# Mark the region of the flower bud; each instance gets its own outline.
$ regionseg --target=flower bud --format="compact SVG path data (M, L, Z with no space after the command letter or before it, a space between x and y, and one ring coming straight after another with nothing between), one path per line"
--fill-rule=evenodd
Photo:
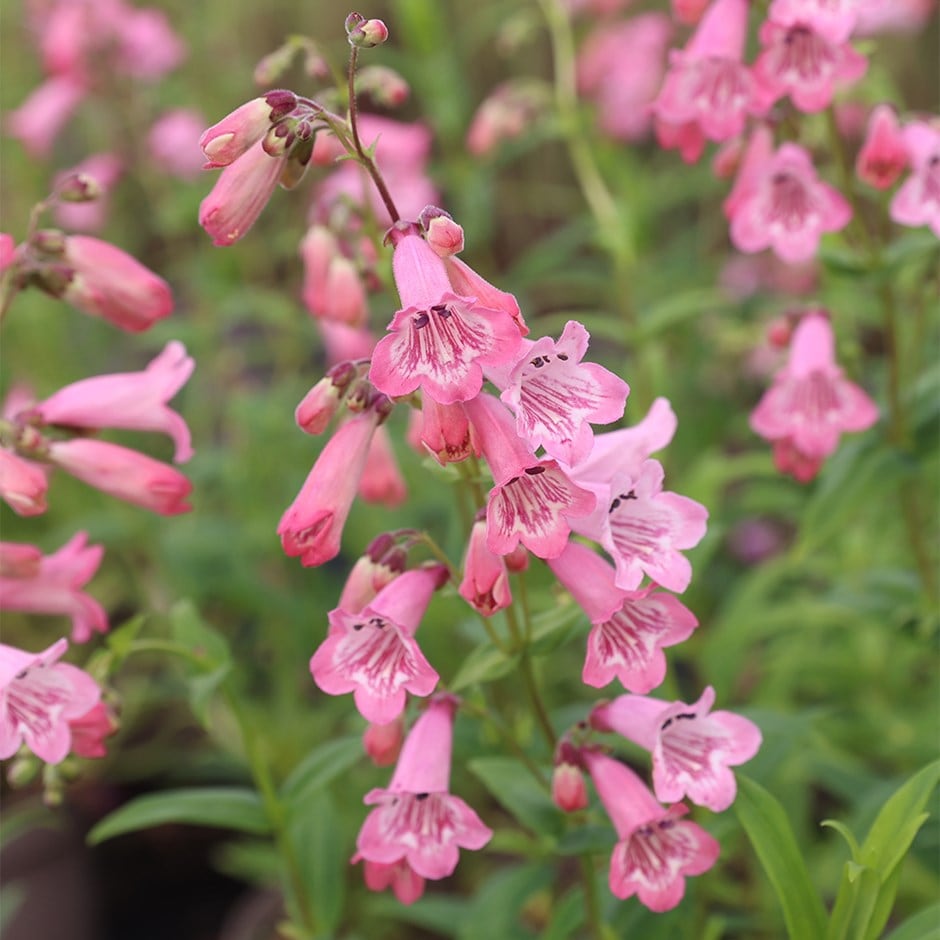
M425 226L426 239L431 248L439 257L446 258L458 253L464 249L464 235L462 227L446 214L441 214L429 220Z
M85 172L76 172L67 176L56 190L56 196L62 201L74 203L82 203L97 200L101 194L101 187L95 178Z
M372 48L385 42L388 38L388 28L381 19L366 19L359 13L350 13L346 19L345 26L349 43L353 46L359 48Z
M350 362L342 362L330 370L327 375L314 385L295 409L295 420L300 429L311 435L320 434L326 429L337 410L356 374L357 370Z
M386 724L370 723L363 735L363 746L366 753L375 765L380 767L393 765L398 757L404 737L404 716L400 715L396 719Z
M289 150L296 140L294 129L290 122L283 121L270 127L262 140L262 148L269 156L276 157L282 156Z
M383 107L392 108L399 107L407 101L410 95L410 87L402 76L388 67L379 65L372 65L361 69L356 76L356 86L359 93L368 95L375 103Z
M297 107L297 98L292 91L278 89L245 103L203 133L199 143L209 162L208 167L228 166L245 153L267 133L271 125L287 115Z
M586 785L583 774L580 768L573 764L562 762L554 767L552 779L552 800L558 808L565 812L574 812L588 807L588 798Z

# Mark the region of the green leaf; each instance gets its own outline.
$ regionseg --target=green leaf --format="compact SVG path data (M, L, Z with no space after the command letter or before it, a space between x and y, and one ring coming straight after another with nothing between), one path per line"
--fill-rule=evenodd
M824 820L821 824L822 827L831 828L838 832L844 838L850 849L853 859L858 859L860 856L860 851L858 843L850 829L844 824L836 820Z
M474 758L467 763L470 771L477 776L499 803L520 823L535 834L556 838L561 834L563 827L562 813L554 806L546 792L541 789L525 766L517 760L500 757Z
M826 920L823 905L815 890L804 860L791 827L782 806L769 792L748 777L738 774L738 796L734 805L736 813L749 838L782 906L788 934L792 940L807 940L824 936L826 928Z
M89 844L95 845L119 835L168 823L181 823L229 829L261 835L271 831L257 792L244 788L218 787L214 788L187 788L140 796L124 805L95 825L87 836Z
M113 669L121 664L133 650L134 642L146 619L145 614L140 614L131 618L120 626L108 633L106 637L106 644L114 657Z
M518 667L519 654L508 656L492 644L491 640L486 640L475 648L463 661L449 687L452 691L456 692L469 686L480 683L491 682L512 672Z
M288 833L293 844L305 890L320 934L331 935L342 919L349 851L344 839L340 818L329 794L322 789L306 797L304 801L294 804L288 819Z
M539 613L533 619L532 643L530 648L533 655L548 655L560 648L572 635L577 627L587 619L579 606L572 602L558 604L550 610Z
M566 832L560 839L556 850L558 854L567 856L589 854L610 854L616 842L616 833L610 825L583 825Z
M360 736L349 736L329 741L314 750L296 766L284 781L281 787L281 797L287 803L295 803L302 802L323 788L362 758L363 752L362 742Z
M910 917L888 935L887 940L940 940L940 902L937 902Z
M208 625L203 619L191 601L185 600L175 604L170 612L170 621L173 638L204 663L203 670L210 673L223 665L231 662L231 655L226 638Z
M478 940L482 937L501 938L509 937L516 938L531 936L523 927L519 915L527 900L537 892L549 888L553 874L550 868L538 861L514 868L500 868L475 891L473 902L457 935L460 940Z
M697 288L676 293L667 293L664 299L645 310L633 338L635 343L645 342L660 333L676 327L689 320L698 318L707 312L727 309L728 305L727 295L715 288Z

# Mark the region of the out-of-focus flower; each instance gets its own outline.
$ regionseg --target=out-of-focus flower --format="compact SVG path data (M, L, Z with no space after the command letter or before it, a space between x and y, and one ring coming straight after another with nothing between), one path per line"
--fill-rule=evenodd
M69 721L73 753L86 758L100 758L106 756L107 750L104 739L118 731L118 725L113 713L103 701L99 701L85 714Z
M483 156L490 153L505 141L520 137L536 120L546 108L549 99L546 87L541 83L528 80L512 80L497 86L479 106L472 120L466 136L467 149L474 155Z
M899 224L916 227L926 225L940 238L940 127L926 122L914 122L903 128L902 133L912 171L893 197L889 209L890 217Z
M407 487L400 470L388 432L384 426L380 426L376 431L371 441L362 475L359 482L358 494L366 503L378 503L391 508L400 505L407 499Z
M71 76L57 76L48 79L36 88L18 108L7 115L6 130L9 135L20 140L30 155L43 158L48 155L56 138L87 93L85 85Z
M204 166L203 153L199 145L199 140L205 126L205 120L200 113L192 109L176 108L165 112L154 121L147 134L147 149L150 156L160 169L173 176L183 180L193 180L199 176Z
M395 720L384 724L369 723L363 735L363 748L375 766L388 766L395 763L399 755L404 737L404 716L400 715Z
M869 119L865 139L856 159L856 171L858 178L877 189L885 189L891 186L899 177L908 163L908 153L895 111L890 105L882 104L873 110Z
M57 200L53 208L53 213L58 225L74 231L95 232L100 230L106 222L110 202L109 194L123 173L123 162L116 153L99 153L89 157L71 169L57 175L55 184L56 188L66 184L70 177L78 176L83 187L88 179L96 192L95 198L82 201Z
M890 4L882 0L857 0L857 18L854 35L867 36L883 32L914 32L920 29L927 21L936 8L936 0L891 0Z
M20 456L0 446L0 496L19 516L31 516L43 514L47 508L46 495L48 487L47 473L43 466Z

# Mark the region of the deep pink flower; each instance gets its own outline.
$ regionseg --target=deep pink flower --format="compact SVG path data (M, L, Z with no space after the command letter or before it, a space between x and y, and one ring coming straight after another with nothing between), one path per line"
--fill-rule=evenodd
M688 810L680 803L667 810L660 805L635 773L618 761L596 752L586 752L584 756L599 796L617 831L618 841L612 853L609 877L610 889L617 898L624 899L636 895L641 903L656 912L668 911L678 905L685 892L685 877L701 874L711 868L721 852L718 842L698 825L681 818Z
M662 146L680 145L683 158L691 163L700 155L705 139L722 141L741 134L748 114L760 113L754 94L754 85L749 71L742 61L747 28L748 0L713 0L684 51L673 51L665 81L652 107L657 123L658 137ZM675 139L680 132L691 139Z
M194 180L204 167L203 153L199 146L199 139L205 124L203 116L193 109L175 108L161 114L150 127L146 137L147 151L159 168L170 175L183 180Z
M674 802L686 796L695 803L717 812L727 809L736 797L736 780L729 767L749 761L757 752L761 743L761 732L753 722L728 711L710 712L716 696L710 685L694 705L665 701L642 695L625 695L595 707L591 714L590 723L595 729L616 732L652 753L654 794L662 802Z
M92 677L77 667L58 661L68 647L66 639L61 639L40 653L31 653L0 643L0 760L12 757L23 743L41 759L49 764L59 764L72 748L71 722L87 714L100 699L100 689Z
M787 93L797 108L808 113L821 111L830 104L836 89L857 82L867 71L867 60L846 42L833 41L807 21L799 21L791 25L783 25L768 19L760 29L760 39L764 48L755 61L752 72L762 113Z
M352 859L353 864L364 860L364 881L369 890L379 892L391 887L396 897L402 904L409 905L418 900L424 893L425 879L416 873L404 858L392 864L385 864L362 859L362 855L358 853Z
M153 323L170 315L173 308L173 297L168 284L138 261L114 245L90 236L74 235L65 237L65 250L61 260L73 273L62 295L63 300L85 313L101 317L128 331L137 332L148 329Z
M440 879L452 874L459 860L459 848L480 849L491 839L492 832L463 800L449 793L449 784L455 703L451 697L439 696L432 700L427 709L416 722L406 740L388 788L371 790L363 802L375 807L368 815L357 838L358 856L370 862L388 866L403 862L419 878Z
M317 435L326 430L357 376L358 371L354 364L348 361L344 361L331 368L324 377L313 385L295 409L295 422L300 429L311 435Z
M420 453L430 453L439 464L444 465L462 461L472 453L479 455L479 450L473 442L470 430L469 420L462 404L441 405L428 396L423 396L420 415L416 412L411 413L418 417L414 442L408 439Z
M757 166L746 158L741 171L743 183L735 188L735 202L730 208L726 202L726 213L730 212L730 236L735 247L744 252L757 252L769 247L784 261L791 263L809 260L816 254L822 233L841 230L853 215L849 203L836 189L819 180L808 152L797 144L785 143L769 159Z
M554 804L564 812L572 813L585 808L589 805L587 789L583 773L578 765L563 761L555 764L552 776L552 799Z
M11 234L0 232L0 275L12 265L16 258L16 242Z
M47 471L43 466L20 456L0 446L0 496L19 516L31 516L43 514L47 508L46 494L48 487Z
M589 343L588 331L578 321L568 321L559 340L543 337L527 346L525 352L509 374L508 381L500 397L515 413L517 433L534 449L542 445L550 455L568 464L574 464L588 455L593 445L593 432L589 423L606 424L622 417L629 388L624 381L605 368L593 363L581 363Z
M84 83L69 75L51 77L35 89L18 109L9 113L6 118L6 130L9 135L20 140L29 154L36 157L47 157L55 139L87 93Z
M399 755L404 737L404 718L403 714L392 721L384 724L369 723L363 735L363 748L375 766L389 766L395 762Z
M366 607L354 613L338 608L329 613L329 635L310 659L310 669L317 686L328 695L339 695L353 691L356 708L370 722L385 724L395 719L404 709L407 691L416 696L431 695L440 677L426 660L413 637L432 595L446 577L446 568L433 567L415 569L404 572L384 587Z
M186 501L192 489L190 481L174 468L136 451L104 441L78 438L70 440L49 442L48 459L71 475L108 494L163 515L173 515L189 511L193 507Z
M277 529L285 553L293 557L299 555L304 566L317 566L339 554L342 531L351 508L368 455L370 443L382 417L371 407L339 427L324 447L295 499L282 516Z
M84 758L100 758L106 756L107 750L104 740L119 728L112 711L100 700L85 714L77 718L68 720L72 741L72 752Z
M46 556L40 555L33 570L19 570L6 564L0 565L0 610L12 610L43 614L68 616L72 623L72 641L80 643L88 641L95 632L105 633L108 629L107 614L97 601L82 590L99 568L104 552L103 546L88 546L86 533L80 532L55 552ZM3 543L4 557L12 548L40 551L32 546Z
M914 227L928 225L936 236L940 239L940 129L935 125L925 122L913 122L904 128L902 132L912 171L892 199L889 212L892 219L899 224Z
M895 111L890 105L882 104L874 109L869 118L865 139L856 159L856 174L861 180L878 189L885 189L891 186L899 177L908 164L908 153Z
M172 340L164 349L143 371L99 376L75 382L63 388L31 409L47 424L67 426L71 428L94 429L105 427L160 432L166 433L175 443L175 462L185 462L193 456L190 433L184 419L167 405L189 378L195 365L182 343Z
M507 569L504 557L493 553L487 546L487 525L485 519L477 519L472 528L463 564L464 572L463 579L459 587L459 594L483 616L491 616L498 611L507 608L512 602Z
M397 462L388 431L384 426L379 426L371 441L362 474L359 481L358 494L364 502L381 504L391 508L400 505L407 499L407 487Z
M370 379L377 388L393 397L409 394L420 386L423 392L442 404L465 401L477 395L482 387L484 366L496 366L514 359L521 343L520 333L512 319L502 311L482 306L474 297L460 296L453 292L444 263L420 236L408 234L401 238L395 248L393 263L396 283L403 306L395 315L389 327L389 334L379 341L373 353Z
M871 426L878 418L878 408L863 390L846 379L835 361L833 329L826 316L814 312L804 317L794 331L787 365L777 374L773 385L764 395L751 415L750 424L756 433L775 443L775 456L779 470L792 473L803 483L812 478L824 459L834 452L843 431L861 431Z
M585 546L571 541L559 556L547 562L551 570L587 614L592 626L588 639L582 679L587 685L600 688L617 678L626 689L640 694L660 686L665 676L666 664L663 648L685 641L698 625L697 619L676 597L651 586L639 591L627 591L617 587L612 566Z

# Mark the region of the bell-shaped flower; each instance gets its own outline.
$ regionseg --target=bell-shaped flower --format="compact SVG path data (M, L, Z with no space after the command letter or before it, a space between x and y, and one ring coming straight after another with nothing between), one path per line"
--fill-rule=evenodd
M448 279L454 292L459 295L475 297L480 304L490 309L501 311L511 317L521 336L526 336L529 332L521 313L518 302L512 293L498 289L458 257L448 256L443 259Z
M866 430L878 419L878 408L862 389L845 378L835 361L834 336L828 318L819 312L804 316L794 331L787 364L776 376L773 385L764 395L750 417L751 428L759 435L775 443L775 458L779 470L791 473L803 483L812 478L825 458L835 451L842 432Z
M175 442L175 462L186 462L192 455L189 430L183 418L166 405L187 381L196 365L181 342L173 341L142 371L99 376L75 382L63 388L31 409L44 423L85 429L112 428L164 432Z
M512 602L507 569L504 557L494 553L487 547L487 526L485 518L477 518L472 528L463 564L464 572L463 579L459 587L459 594L483 616L491 616L498 611L507 608Z
M618 840L612 853L609 874L609 886L614 896L623 899L636 895L640 902L653 911L662 912L677 907L684 894L686 877L702 874L713 866L720 852L719 843L697 824L681 818L688 810L680 803L666 810L653 796L637 775L624 764L597 752L585 752L584 758L599 796L617 832Z
M789 27L802 24L835 43L841 43L848 39L855 27L861 3L857 0L772 0L768 13L770 20L785 27Z
M904 128L902 132L912 171L893 197L889 209L891 219L901 225L916 227L927 225L940 239L940 126L926 122L913 122Z
M385 724L395 719L404 709L407 692L419 696L431 695L440 677L426 660L414 637L433 594L446 578L446 569L436 566L405 571L386 586L359 612L350 612L338 607L329 613L330 630L327 637L311 658L309 668L319 689L332 696L353 692L357 709L370 722Z
M693 802L717 812L727 809L736 797L736 781L730 767L746 762L758 752L762 738L758 727L747 719L727 711L710 711L715 699L714 689L708 686L696 704L670 702L642 695L624 695L595 707L590 716L591 726L597 730L615 732L651 752L653 767L653 784L656 798L663 802L675 802L686 796Z
M491 839L492 832L463 800L449 792L455 700L448 696L438 696L433 699L424 713L419 717L405 741L392 780L386 789L372 789L363 801L374 808L365 820L357 839L357 857L380 866L406 865L414 878L437 880L452 874L459 860L459 849L480 849ZM405 873L401 869L380 885L375 869L370 880L367 867L367 883L371 889L403 879ZM412 879L411 890L404 899L396 887L396 894L407 903L413 898L415 883Z
M417 417L413 433L408 440L420 454L429 453L441 466L462 461L472 454L479 456L480 451L473 441L468 417L462 404L441 405L428 396L423 396L421 411L411 413Z
M822 233L838 231L847 224L852 214L850 204L836 189L819 180L808 152L797 144L785 143L759 167L746 159L741 171L747 175L741 186L737 187L733 205L725 207L730 216L730 238L739 250L749 253L771 248L784 262L793 263L809 260L816 255Z
M216 124L204 131L198 142L208 160L206 168L224 167L232 164L263 138L273 124L293 111L297 105L297 97L288 90L277 89L244 103Z
M512 415L498 400L482 393L464 406L470 419L474 434L489 465L495 484L487 496L487 547L495 554L506 555L521 544L538 557L551 559L563 550L571 530L571 521L592 512L596 501L594 495L575 484L555 460L537 460L528 446L517 436Z
M339 553L343 527L351 509L368 456L370 443L382 418L375 408L369 408L339 427L323 448L295 499L282 516L277 529L285 553L292 557L299 556L304 566L317 566L333 558Z
M66 237L62 264L70 270L71 276L61 295L66 302L87 314L103 318L128 331L137 332L148 329L153 323L170 315L173 308L173 298L168 284L134 258L109 243L90 236L73 235Z
M100 700L100 688L90 675L77 667L58 661L68 648L68 641L61 639L40 653L32 653L0 643L0 760L12 757L24 743L37 757L50 764L60 764L72 747L72 734L69 723L85 716Z
M521 337L517 326L506 312L481 305L475 298L454 293L443 261L419 235L407 234L399 239L394 251L393 268L403 308L396 313L389 327L389 334L379 341L373 352L370 379L377 388L392 397L409 394L418 388L441 404L451 404L476 397L482 387L484 366L496 366L514 359L520 347Z
M622 417L629 388L624 381L600 365L581 362L588 348L589 333L578 321L568 321L558 342L547 336L527 345L525 352L509 374L508 382L500 397L515 413L517 433L534 449L542 445L550 455L567 464L575 464L590 454L594 435L589 423L606 424Z
M189 511L193 507L186 501L192 489L192 484L185 476L172 467L136 451L108 442L90 439L77 438L72 440L49 442L48 447L48 459L74 477L114 497L163 515L173 515Z
M752 71L757 97L765 111L782 96L789 95L797 109L807 113L819 112L830 105L836 89L857 82L867 71L867 59L845 41L834 41L815 29L811 22L800 20L790 25L783 25L769 18L762 24L759 35L763 47L754 64Z
M310 227L300 245L300 253L304 268L302 297L309 312L316 317L347 324L354 327L362 327L366 324L368 316L366 288L353 260L345 254L338 240L331 230L325 226L315 224Z
M891 186L899 177L908 164L908 152L896 113L890 105L883 104L876 107L870 115L865 138L856 160L856 173L859 179L878 189L885 189Z
M108 629L107 615L99 602L81 590L99 569L104 552L104 547L87 545L87 533L79 532L68 542L55 552L45 556L32 546L1 543L3 551L0 555L0 610L68 616L72 623L72 640L79 643L87 642L95 632L105 633ZM38 553L35 564L25 569L7 562L11 552L26 549Z
M661 145L682 144L682 158L692 163L701 153L705 140L723 141L741 134L748 114L760 112L754 97L755 88L749 71L742 61L747 30L748 0L715 0L706 12L685 49L671 53L669 69L652 109L657 121L657 132ZM684 129L691 139L675 140L678 129Z
M639 591L626 591L616 586L614 570L610 564L584 545L571 542L559 556L548 561L549 567L587 615L592 625L588 638L582 678L585 684L600 688L617 679L631 692L645 693L659 686L665 677L666 661L663 648L675 645L687 639L698 625L696 617L674 596L651 586Z

